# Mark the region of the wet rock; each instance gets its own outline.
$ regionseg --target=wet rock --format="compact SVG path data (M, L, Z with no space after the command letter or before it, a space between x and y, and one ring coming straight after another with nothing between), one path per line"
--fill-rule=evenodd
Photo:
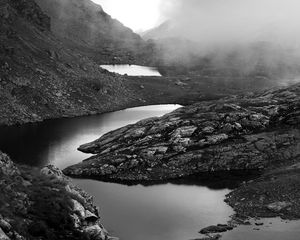
M87 222L95 222L100 218L97 216L93 213L88 210L86 210L84 218Z
M233 229L233 227L225 224L217 224L219 225L214 225L204 228L199 231L199 233L204 234L216 233L225 232Z
M219 234L215 234L217 235L210 235L206 237L193 239L191 240L217 240L222 238L223 237Z
M264 225L264 223L255 223L256 226L260 226Z

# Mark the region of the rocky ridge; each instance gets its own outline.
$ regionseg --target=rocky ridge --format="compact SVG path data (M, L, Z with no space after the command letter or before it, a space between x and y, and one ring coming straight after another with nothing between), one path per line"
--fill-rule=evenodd
M0 152L0 189L1 194L0 199L0 239L6 240L63 239L95 239L101 240L116 239L109 236L107 232L101 223L98 208L93 205L93 198L81 189L73 185L69 179L63 175L61 171L53 166L48 166L40 170L27 169L26 167L18 167L12 162L8 156Z
M153 180L162 180L182 177L194 174L239 170L255 170L262 171L281 166L285 166L298 161L300 155L299 108L299 103L300 84L291 87L268 91L261 93L213 101L208 101L181 108L160 118L154 118L143 120L135 124L121 128L106 134L96 141L80 146L79 150L83 152L96 154L96 155L76 165L68 167L64 171L67 175L112 180L126 180L130 181Z

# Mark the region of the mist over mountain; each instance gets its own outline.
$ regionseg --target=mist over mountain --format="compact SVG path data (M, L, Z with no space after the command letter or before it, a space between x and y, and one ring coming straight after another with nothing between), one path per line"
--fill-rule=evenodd
M270 71L276 71L278 67L286 69L290 73L298 75L300 55L300 49L297 40L300 35L300 21L297 11L300 5L299 1L291 0L284 1L280 0L256 0L252 1L224 0L169 0L166 4L167 8L162 10L168 20L159 26L144 33L143 36L146 39L153 39L159 44L159 51L163 60L164 64L180 64L193 65L198 64L197 59L209 58L214 67L232 67L246 73L262 66Z

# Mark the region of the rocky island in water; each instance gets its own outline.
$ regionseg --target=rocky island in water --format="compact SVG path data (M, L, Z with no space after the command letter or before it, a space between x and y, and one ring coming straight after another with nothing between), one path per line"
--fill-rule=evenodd
M0 7L0 240L108 240L123 239L124 228L110 229L95 202L101 203L101 191L95 197L72 182L79 180L87 184L86 179L111 183L106 194L113 194L112 187L124 185L141 187L163 185L168 188L170 183L191 181L194 186L203 185L208 188L217 182L227 186L213 189L226 189L223 199L234 214L220 218L226 222L213 222L195 229L196 239L239 239L238 235L226 235L229 231L239 229L243 226L252 226L248 232L261 230L265 219L279 218L300 227L300 107L300 50L293 43L300 28L293 20L294 11L282 11L282 18L278 18L277 9L298 9L295 0L277 1L272 9L264 7L268 0L253 3L250 8L265 9L277 27L275 31L259 14L256 19L260 20L248 22L249 2L228 1L229 6L214 0L206 4L202 1L190 1L174 0L174 5L170 6L170 20L139 35L106 12L107 0L1 0ZM68 159L65 166L63 153L55 161L47 160L58 157L48 152L48 159L38 159L43 165L34 162L30 156L47 150L52 143L45 135L51 135L51 129L56 129L57 120L108 113L135 107L160 104L181 104L179 108L161 116L153 116L128 125L127 120L115 129L101 130L112 120L108 117L104 118L104 124L93 132L94 141L88 142L82 132L82 145L73 146L71 151L84 153L80 162ZM38 129L38 122L52 123L52 128L38 140L46 145L30 146L25 144L24 133ZM255 235L260 239L299 239L296 231L285 232L272 229L266 233ZM165 229L161 225L160 235L144 235L141 240L182 240L175 233L175 229ZM112 9L124 8L123 12L132 17L136 9L118 0ZM147 74L126 72L126 67L149 70ZM122 64L123 69L121 74L106 69L118 69L117 64ZM129 234L132 239L138 239L133 225ZM10 143L13 134L22 144ZM216 17L214 21L205 14L206 10ZM286 26L291 26L294 34L286 33ZM163 5L161 0L157 8L164 13ZM71 150L58 146L54 146L62 152ZM223 183L230 180L235 183L230 187ZM206 27L194 27L205 23ZM20 150L24 156L16 154ZM221 29L228 29L227 34ZM181 209L180 203L176 208Z

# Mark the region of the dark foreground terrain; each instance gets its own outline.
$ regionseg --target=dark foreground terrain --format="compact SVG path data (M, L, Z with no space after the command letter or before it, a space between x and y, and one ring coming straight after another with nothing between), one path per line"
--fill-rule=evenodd
M289 87L260 93L197 103L193 105L181 108L162 117L143 120L135 124L121 128L106 134L96 141L80 146L78 150L95 155L79 164L65 168L64 173L71 176L101 179L112 181L156 181L179 178L194 174L252 170L261 172L261 178L255 180L241 186L229 195L227 201L238 213L248 216L281 216L291 218L299 218L299 166L300 154L299 109L300 84Z
M41 170L37 169L33 169L23 166L18 167L12 162L8 156L0 152L0 239L3 240L41 239L82 240L96 239L100 240L115 239L110 237L100 222L100 218L98 208L93 205L92 197L82 190L72 184L68 178L63 175L61 171L52 166L45 167Z

